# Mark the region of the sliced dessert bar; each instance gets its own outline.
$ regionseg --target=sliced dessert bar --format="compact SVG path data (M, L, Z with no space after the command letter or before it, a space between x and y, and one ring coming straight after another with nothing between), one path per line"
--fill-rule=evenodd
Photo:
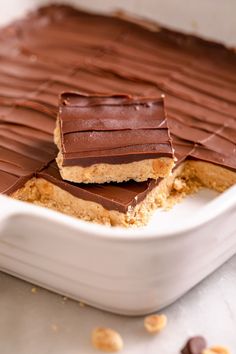
M163 98L136 98L126 95L100 95L94 94L88 95L68 92L61 95L57 126L54 134L54 138L59 150L57 161L62 178L69 181L80 183L90 183L121 182L131 180L144 181L150 178L155 179L169 175L174 165L173 151L165 114Z

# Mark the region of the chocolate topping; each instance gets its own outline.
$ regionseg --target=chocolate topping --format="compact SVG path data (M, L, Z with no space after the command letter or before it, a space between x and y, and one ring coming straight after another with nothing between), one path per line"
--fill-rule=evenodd
M158 97L165 93L165 103L169 125L178 162L188 158L193 158L214 163L236 171L236 54L224 46L162 28L157 32L153 32L131 22L106 16L88 14L66 6L48 6L31 13L28 17L12 24L0 31L0 192L11 194L33 176L39 173L65 189L71 188L71 184L61 181L54 164L53 171L49 166L44 170L57 154L52 138L56 117L59 93L67 91L77 91L90 93L113 94L120 92L137 97ZM100 202L107 208L111 209L126 210L127 205L136 205L141 199L135 197L147 193L151 182L144 182L140 193L140 183L131 182L116 187L128 191L114 197L112 185L104 185L99 188ZM98 200L93 187L88 191L80 186L73 185L73 193L89 200ZM118 204L112 201L119 199ZM87 193L82 195L81 189Z
M76 93L65 93L61 95L58 119L59 119L61 138L61 144L64 166L73 165L77 165L88 166L95 163L126 163L151 158L163 157L164 156L173 157L171 143L164 110L163 98L135 98L129 95L97 95L92 94L88 95Z
M131 181L123 183L95 184L78 184L65 181L61 178L59 171L55 162L53 162L45 169L41 172L37 173L37 177L41 177L67 191L76 197L86 200L96 202L103 205L105 209L112 210L116 210L125 213L127 212L129 207L133 207L145 199L146 195L156 186L157 186L160 180L151 180L143 182L137 183Z
M181 354L202 354L203 350L207 348L207 343L204 337L200 336L197 336L190 338L187 342L185 346L181 351Z

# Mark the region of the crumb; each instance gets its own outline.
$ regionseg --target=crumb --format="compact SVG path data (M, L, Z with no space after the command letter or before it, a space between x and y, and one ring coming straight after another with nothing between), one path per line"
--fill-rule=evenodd
M202 184L196 179L190 178L192 179L176 178L173 184L173 187L170 194L167 199L164 205L163 209L167 211L171 209L176 204L182 201L182 199L189 195L192 195L196 193L202 188Z
M194 31L197 31L199 27L197 21L193 20L191 24Z
M38 288L35 287L31 288L31 293L35 294L36 292L37 294L37 289Z
M55 333L59 331L59 326L56 324L51 324L51 328L54 333L55 331Z
M148 332L152 334L158 333L164 329L166 327L167 323L167 319L166 315L163 314L159 315L155 314L157 315L150 315L144 318L144 326L147 331Z
M99 327L95 329L94 329L92 333L92 343L95 348L102 351L107 352L117 352L123 349L123 342L122 338L119 333L109 328Z
M83 308L86 306L85 303L80 301L79 304L80 307Z
M68 299L65 295L62 299L62 304L66 304L65 303Z
M173 185L173 189L178 192L179 192L186 188L186 183L183 179L179 178L176 178L174 181Z

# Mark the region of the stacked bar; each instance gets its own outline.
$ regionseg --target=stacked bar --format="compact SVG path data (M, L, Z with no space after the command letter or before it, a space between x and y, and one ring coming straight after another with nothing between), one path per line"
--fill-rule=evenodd
M136 98L126 95L88 95L76 93L63 93L60 100L57 128L54 133L54 139L59 149L57 160L62 178L69 181L80 183L92 183L121 182L130 180L141 181L169 176L174 165L173 151L164 108L163 98Z
M156 33L129 21L106 16L88 14L66 6L49 6L40 9L0 31L0 192L22 200L33 202L87 220L113 225L145 225L155 207L164 204L173 188L181 189L181 184L175 183L181 179L186 183L195 180L208 187L221 191L236 183L236 52L221 45L161 28ZM152 126L143 125L140 130L149 130L143 149L137 142L138 150L132 150L133 146L129 144L129 151L124 153L124 141L112 141L116 145L87 148L85 144L82 150L78 151L77 137L86 134L84 128L76 130L76 149L70 147L67 137L74 134L73 127L66 132L55 133L55 139L59 146L59 155L53 140L53 133L56 123L59 95L63 92L87 92L90 96L103 95L112 97L118 92L124 93L120 100L137 99L139 103L146 97L160 97L165 94L165 107L175 155L177 159L173 174L169 173L173 166L173 155L164 116ZM98 169L104 164L111 169L112 173L105 175L95 184L94 173L86 173L95 164ZM165 169L146 169L141 173L140 163L164 159ZM153 141L150 133L156 134L162 122L164 135L162 142L167 150L159 150L158 141ZM109 120L94 130L94 122L89 122L88 130L106 134L104 126ZM136 164L130 176L125 169L131 163ZM114 182L99 184L103 181L129 180L121 183ZM64 111L57 124L63 126ZM127 164L126 155L136 158ZM70 103L63 106L65 110L71 109ZM153 172L152 178L142 182L135 182L145 180ZM112 151L114 147L123 153ZM150 153L150 144L154 148ZM104 151L100 157L98 151ZM94 158L88 163L88 157ZM70 173L75 168L76 172Z

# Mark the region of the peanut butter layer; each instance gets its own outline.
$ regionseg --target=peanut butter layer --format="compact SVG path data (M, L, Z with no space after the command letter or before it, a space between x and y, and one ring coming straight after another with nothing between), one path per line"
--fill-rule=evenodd
M120 182L129 180L144 181L151 177L155 179L169 175L174 164L172 147L165 114L163 98L135 98L129 95L112 95L84 94L68 92L62 94L60 99L57 128L54 133L55 141L59 142L58 146L60 151L57 160L63 178L73 182L96 183L101 183L115 181Z
M90 166L86 167L76 166L62 166L62 156L60 152L56 159L62 178L68 181L80 183L94 183L119 182L124 182L129 180L133 180L139 182L145 181L149 179L153 179L157 180L158 178L165 177L171 174L172 169L174 165L173 159L163 157L154 159L145 159L141 161L136 161L124 164L112 164L104 163L94 164Z

